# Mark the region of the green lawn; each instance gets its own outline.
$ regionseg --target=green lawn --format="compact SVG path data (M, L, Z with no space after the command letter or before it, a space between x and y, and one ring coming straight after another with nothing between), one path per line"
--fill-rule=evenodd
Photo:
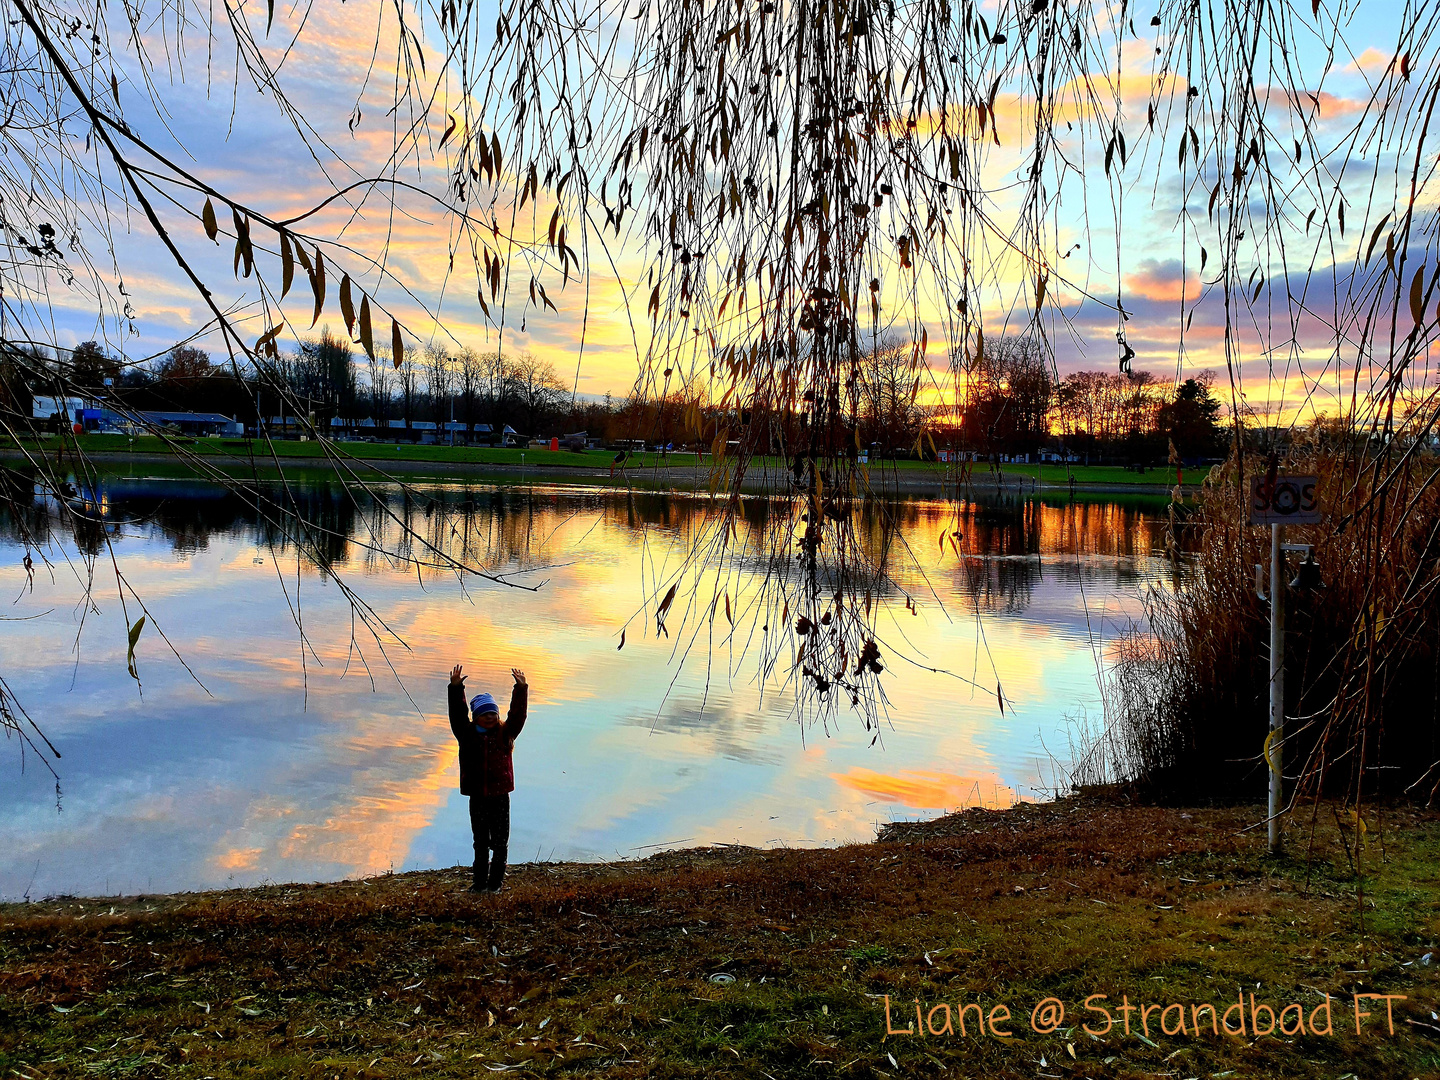
M1130 470L1121 466L1049 465L1006 464L998 467L1005 473L1040 479L1046 485L1066 485L1072 475L1077 484L1120 484L1173 485L1176 481L1176 471L1174 465L1147 469L1143 473ZM1197 484L1202 482L1211 470L1207 466L1181 470L1185 484Z
M357 459L486 465L523 465L541 468L556 466L609 469L617 456L610 450L585 451L444 446L386 442L345 442L334 444L336 451ZM1174 467L1152 468L1142 473L1115 466L1005 464L996 466L976 462L971 466L972 476L979 480L996 468L1008 477L1039 478L1045 486L1066 487L1072 475L1078 485L1173 485L1176 481ZM253 452L259 459L273 455L287 459L321 458L326 453L320 442L280 440L268 445L261 440L209 437L177 440L194 453L246 456ZM119 434L85 435L77 441L85 452L172 453L166 442L155 436L131 438ZM626 468L689 467L711 462L682 451L663 455L648 452L629 455ZM944 474L954 466L904 459L871 461L871 469ZM1184 470L1184 480L1191 485L1203 480L1209 469ZM757 459L758 467L782 469L787 463L774 457Z
M332 445L338 453L358 459L490 465L574 466L608 468L616 456L612 451L585 451L442 446L386 442L340 442ZM258 458L274 456L289 459L321 458L327 452L320 443L312 441L276 440L268 445L265 441L234 438L207 437L203 438L179 438L174 441L193 453L246 456L252 453ZM85 452L173 453L166 441L154 436L127 437L123 435L99 434L82 436L77 442ZM626 464L631 467L646 467L663 464L660 454L633 454ZM663 463L669 465L694 465L694 455L670 454Z

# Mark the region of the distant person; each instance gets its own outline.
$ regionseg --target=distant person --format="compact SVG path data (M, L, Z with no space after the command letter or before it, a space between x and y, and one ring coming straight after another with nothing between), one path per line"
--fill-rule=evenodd
M512 668L514 683L508 714L502 723L495 698L489 693L478 694L467 705L461 664L451 671L448 696L450 724L459 744L460 793L469 797L474 849L471 892L499 892L505 875L510 824L510 793L514 788L512 749L526 721L528 688L524 672Z

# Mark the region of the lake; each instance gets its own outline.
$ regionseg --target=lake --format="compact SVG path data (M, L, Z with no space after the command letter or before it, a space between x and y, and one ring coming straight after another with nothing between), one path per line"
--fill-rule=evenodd
M464 663L470 695L488 689L505 705L514 666L531 682L530 719L516 747L511 861L633 859L666 847L712 843L802 846L870 839L885 821L1045 797L1069 753L1076 718L1100 716L1098 673L1114 638L1140 611L1144 589L1167 580L1164 501L987 495L963 503L911 500L874 508L858 524L867 546L889 544L892 586L876 600L888 708L872 730L845 700L828 713L798 708L788 659L760 678L754 641L729 629L710 591L677 601L665 635L656 636L655 597L707 528L703 495L424 481L356 500L335 480L303 480L295 493L318 528L305 537L221 487L128 469L104 475L92 490L78 544L49 531L58 508L37 497L33 516L0 527L0 589L13 601L0 624L5 682L60 752L57 780L11 736L0 759L0 898L153 893L276 882L325 880L470 862L469 824L444 704L449 667ZM755 601L764 566L737 559L723 582L742 628L767 617ZM524 589L443 568L452 557L483 564ZM148 615L135 650L138 683L127 672L127 624L141 615ZM21 524L40 540L31 577L22 565ZM772 506L761 497L746 502L743 525L756 530ZM408 526L421 568L390 558ZM327 573L296 557L297 539L329 566ZM942 532L959 530L961 545L941 547Z

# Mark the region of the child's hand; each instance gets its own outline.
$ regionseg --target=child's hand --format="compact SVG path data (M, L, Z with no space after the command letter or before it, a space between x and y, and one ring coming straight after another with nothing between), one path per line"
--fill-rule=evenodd
M524 672L518 669L512 669L512 675L517 686L528 686Z
M462 673L462 666L458 664L452 670L450 674L450 685L464 685L465 676Z

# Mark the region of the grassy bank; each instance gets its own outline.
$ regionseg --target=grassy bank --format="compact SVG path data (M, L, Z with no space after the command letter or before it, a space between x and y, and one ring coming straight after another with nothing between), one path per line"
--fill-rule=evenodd
M333 444L333 451L360 461L553 469L588 469L609 471L615 463L615 452L599 450L586 451L448 446L385 442L346 442ZM1068 486L1072 475L1078 487L1170 486L1177 480L1173 466L1138 473L1120 466L1001 465L975 464L969 467L976 482L1000 475L1008 484L1022 478L1058 488ZM204 456L255 457L262 463L274 457L287 461L319 460L327 456L327 449L319 443L284 440L270 444L253 440L210 437L178 440L189 452ZM174 457L174 450L157 436L85 435L73 440L87 454L138 454ZM712 458L679 452L664 455L648 452L629 455L623 464L626 471L709 468ZM934 462L888 459L871 463L872 474L891 470L906 477L934 477L937 481L953 475L954 466ZM760 458L754 467L783 471L788 464L779 458ZM1192 470L1184 475L1187 484L1199 484L1207 470ZM17 446L13 441L0 440L0 450ZM44 449L60 445L57 439Z
M1312 835L1308 820L1291 827L1292 859L1265 859L1253 809L1169 810L1073 800L1000 812L973 811L891 831L884 842L816 851L705 850L667 853L636 864L522 866L499 898L466 896L462 871L421 872L325 886L296 886L125 901L57 901L0 908L0 1076L469 1076L511 1070L533 1075L774 1077L844 1076L1089 1077L1172 1076L1415 1077L1440 1071L1440 963L1421 961L1440 937L1440 817L1400 808L1369 815L1357 878L1354 831L1340 832L1327 807ZM1242 1036L1204 1035L1164 1034L1159 1010L1104 1031L1101 1013L1080 1009L1089 994L1107 994L1109 1006L1215 1003L1222 1012L1243 991L1277 1010L1298 1001L1307 1017L1332 994L1332 1034ZM916 998L943 1032L942 1006L983 1005L985 1035L968 1010L968 1034L886 1035L885 995L895 1028L914 1023ZM1388 1032L1383 1000L1355 1035L1352 993L1402 994ZM1031 1031L1031 1008L1053 995L1068 1011L1054 1034Z
M214 437L172 439L195 455L241 457L253 455L262 462L272 457L288 460L321 459L334 452L362 461L374 460L481 465L550 467L575 466L608 470L615 458L614 452L450 446L386 442L340 442L326 446L314 441L278 440L268 444L262 440ZM86 453L125 453L174 456L173 447L157 436L130 437L112 434L93 434L72 440ZM631 454L627 467L695 466L694 455Z
M1163 485L1170 486L1182 481L1187 486L1202 484L1210 471L1209 467L1182 469L1169 465L1135 471L1122 466L1104 465L1007 464L999 466L1007 475L1033 478L1048 487L1062 487L1068 485L1072 477L1078 486L1101 484L1106 485Z

